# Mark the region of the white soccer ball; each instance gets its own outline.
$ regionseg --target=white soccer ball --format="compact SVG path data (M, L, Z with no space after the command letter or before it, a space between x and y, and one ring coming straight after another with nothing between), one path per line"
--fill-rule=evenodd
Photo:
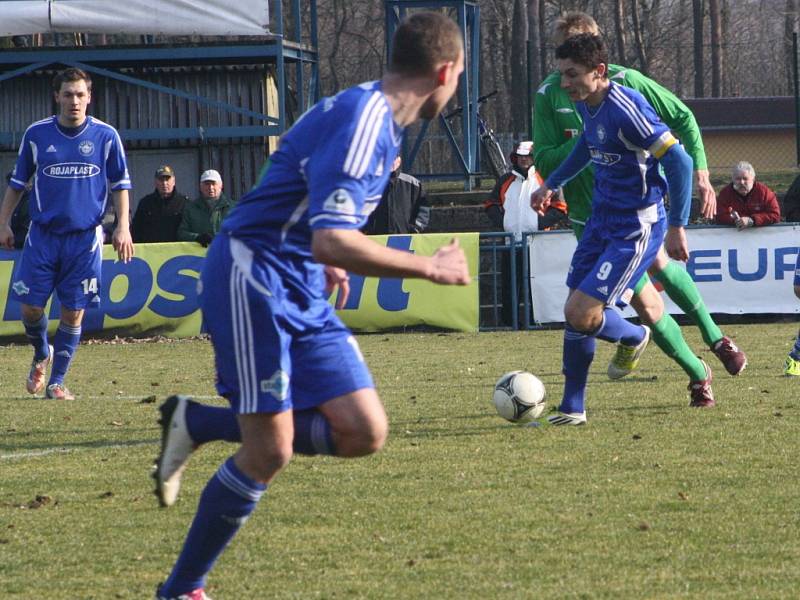
M544 385L540 379L531 373L523 371L513 371L503 375L496 383L493 394L493 403L499 415L510 422L517 423L526 423L537 419L544 411L546 405L545 398L546 393Z

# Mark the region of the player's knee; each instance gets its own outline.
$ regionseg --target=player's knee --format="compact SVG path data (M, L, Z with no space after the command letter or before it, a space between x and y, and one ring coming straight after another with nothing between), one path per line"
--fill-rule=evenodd
M580 332L589 333L596 331L602 323L602 313L599 315L593 312L589 312L568 304L565 308L564 314L566 321L573 329Z
M364 456L378 452L384 445L388 435L388 422L384 415L380 417L376 416L361 424L357 429L347 432L343 432L337 445L340 456L353 457Z
M281 443L255 446L244 443L237 454L237 463L246 475L258 481L266 483L270 482L291 460L293 453L291 442L287 443Z

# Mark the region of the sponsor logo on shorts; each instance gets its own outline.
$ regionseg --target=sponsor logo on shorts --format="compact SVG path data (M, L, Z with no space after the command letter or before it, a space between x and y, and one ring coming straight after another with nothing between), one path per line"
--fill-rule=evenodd
M12 288L17 295L27 295L30 291L29 287L22 280L18 280L12 284Z
M634 293L634 290L630 288L627 288L623 293L621 296L621 300L627 304L630 303Z
M280 401L284 401L288 395L289 385L289 378L288 374L281 370L277 370L269 379L260 381L260 389L262 393L270 394L278 400Z
M61 163L50 165L43 170L44 174L49 177L65 179L77 179L94 177L100 174L100 167L94 164L72 162L68 163Z
M91 156L94 152L94 143L88 140L84 140L79 144L78 148L80 153L84 156Z
M604 285L597 288L597 291L603 294L604 295L608 295L608 286Z

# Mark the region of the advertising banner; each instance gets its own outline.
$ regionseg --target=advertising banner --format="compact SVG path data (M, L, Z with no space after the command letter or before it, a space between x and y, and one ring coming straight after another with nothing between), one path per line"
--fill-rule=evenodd
M695 282L710 312L727 314L800 313L800 303L794 295L792 283L800 244L800 224L777 224L740 231L726 227L694 227L686 229L691 259L684 266ZM572 231L533 233L530 244L530 274L532 302L535 323L563 322L563 306L567 296L566 275L577 243ZM672 315L682 312L666 295L662 295L667 309ZM629 308L625 311L626 316L634 316L633 311Z
M106 0L4 0L0 2L0 36L22 35L53 32L67 32L169 35L268 35L269 13L267 0L239 0L234 3L224 0L138 0L134 2L113 2Z
M185 337L200 334L202 324L196 289L206 250L196 243L167 243L136 245L136 255L129 264L119 262L112 247L105 245L99 307L87 309L83 324L83 333L121 336L160 335ZM478 331L478 234L373 236L377 243L423 255L431 255L456 236L467 254L472 282L469 286L441 286L420 280L389 278L367 278L350 274L351 293L345 308L337 314L354 330L372 331L405 326L424 325L466 331ZM0 250L0 338L23 338L20 303L10 299L15 265L21 254L17 251ZM46 308L52 333L58 325L60 306L55 297Z

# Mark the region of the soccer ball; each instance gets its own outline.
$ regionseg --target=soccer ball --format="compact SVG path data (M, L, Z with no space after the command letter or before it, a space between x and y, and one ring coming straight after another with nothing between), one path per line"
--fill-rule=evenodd
M545 390L543 382L533 374L523 371L513 371L503 375L496 383L493 394L493 403L499 415L510 422L517 423L526 423L534 420L543 414L546 405L545 400Z

